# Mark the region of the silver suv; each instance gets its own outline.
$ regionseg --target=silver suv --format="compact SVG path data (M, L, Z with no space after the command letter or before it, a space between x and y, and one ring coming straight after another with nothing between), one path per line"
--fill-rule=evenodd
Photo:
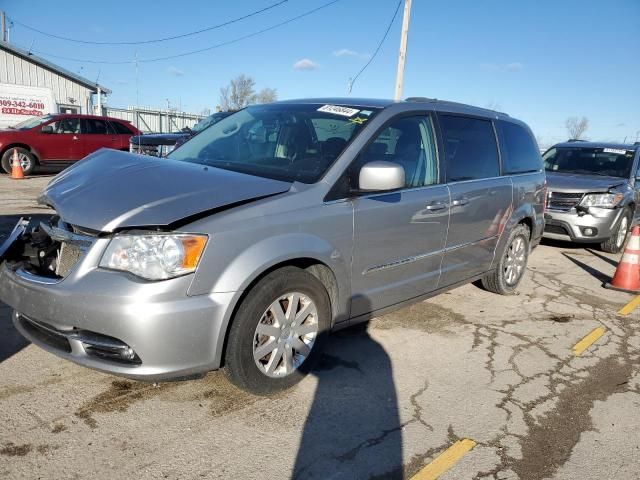
M623 248L631 225L637 223L640 201L639 144L630 145L579 141L570 141L553 146L543 156L549 186L548 191L546 221L544 236L552 239L586 243L599 243L602 250L611 253L619 253Z
M263 395L294 385L309 371L328 338L328 333L478 279L487 290L502 294L513 294L524 274L530 250L541 239L546 184L541 159L529 127L505 114L458 104L421 98L400 102L359 99L311 99L248 107L210 127L162 159L103 149L55 177L38 200L57 212L48 222L21 222L0 252L5 261L0 269L0 299L12 307L15 325L25 337L45 349L81 365L135 379L156 380L189 376L223 367L235 385Z

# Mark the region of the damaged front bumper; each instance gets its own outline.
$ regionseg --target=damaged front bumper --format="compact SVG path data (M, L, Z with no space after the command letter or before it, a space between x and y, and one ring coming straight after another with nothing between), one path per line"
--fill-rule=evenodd
M224 314L233 298L233 293L188 296L187 291L191 281L191 275L158 282L145 281L128 274L100 269L97 265L110 239L106 237L78 234L54 217L54 222L34 226L22 219L6 243L0 263L0 300L13 308L13 322L22 335L39 346L61 357L91 368L135 379L152 381L183 377L218 368L216 347L222 328ZM68 246L71 257L62 251Z

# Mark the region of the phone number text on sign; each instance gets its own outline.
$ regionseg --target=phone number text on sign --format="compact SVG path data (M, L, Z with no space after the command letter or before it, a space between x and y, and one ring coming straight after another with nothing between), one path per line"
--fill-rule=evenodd
M21 108L26 108L44 110L45 106L43 102L33 102L19 101L2 99L0 102L0 106L5 106Z

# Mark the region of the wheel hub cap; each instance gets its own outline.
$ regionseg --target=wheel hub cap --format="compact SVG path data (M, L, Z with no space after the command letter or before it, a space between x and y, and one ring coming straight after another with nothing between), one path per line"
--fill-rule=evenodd
M512 285L516 284L522 275L526 265L526 244L524 239L520 236L517 236L509 246L507 252L507 256L504 263L504 274L505 280L508 285Z
M270 377L283 377L291 374L307 359L312 349L319 330L316 305L309 297L299 292L290 292L273 301L262 316L256 328L253 340L253 354L255 363L264 374Z

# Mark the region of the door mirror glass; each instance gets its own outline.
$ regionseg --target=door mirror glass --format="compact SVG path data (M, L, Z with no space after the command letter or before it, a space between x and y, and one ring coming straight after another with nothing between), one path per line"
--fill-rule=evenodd
M359 189L362 191L386 191L404 188L405 184L405 171L403 167L395 163L384 161L375 161L365 164L361 169L359 175Z
M52 125L46 125L42 127L41 132L42 133L49 134L54 133L54 129Z

